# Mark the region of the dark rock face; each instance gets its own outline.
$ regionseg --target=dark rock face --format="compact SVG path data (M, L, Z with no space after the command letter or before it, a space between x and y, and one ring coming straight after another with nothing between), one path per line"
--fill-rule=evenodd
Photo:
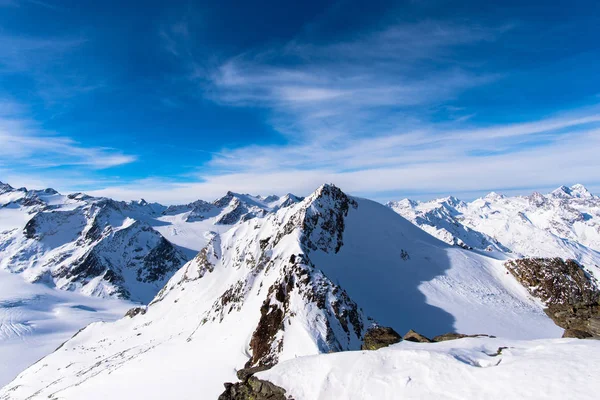
M586 332L592 337L600 337L600 303L579 303L571 305L551 305L543 311L559 326L568 330L573 330Z
M312 250L319 250L337 253L343 245L343 234L345 227L345 218L348 214L349 208L358 208L358 203L334 185L322 185L309 199L306 206L300 209L296 214L291 217L274 238L274 244L300 226L302 230L301 243L307 255Z
M389 327L384 327L376 326L369 329L366 333L364 337L364 341L361 347L362 350L375 350L400 342L402 339L401 335L396 332L396 331Z
M252 357L248 362L247 366L257 365L272 366L277 363L278 359L277 354L272 351L273 343L276 339L276 335L279 330L283 329L283 320L284 316L287 311L289 302L289 293L292 289L291 278L285 285L281 282L276 283L269 288L269 293L261 308L261 317L250 341L250 347L252 350ZM279 342L279 347L283 346L283 342ZM276 301L272 301L273 295Z
M143 315L146 313L146 308L144 307L134 307L127 311L124 317L128 317L132 318L140 314Z
M507 262L505 266L530 292L534 296L539 298L549 305L587 303L592 303L598 301L600 294L597 287L597 282L585 271L583 267L574 260L564 260L560 258L525 258Z
M562 336L564 338L574 338L583 339L593 337L590 333L583 331L575 329L565 329L565 330Z
M573 260L563 260L559 258L526 258L507 262L505 266L533 296L540 298L548 307L543 311L559 326L566 329L565 335L574 335L564 337L582 337L586 334L595 337L600 337L600 292L597 281L578 263Z
M428 343L432 343L432 340L422 335L411 329L404 335L403 340L415 342Z
M161 236L156 247L152 248L144 258L143 268L138 271L137 277L139 281L148 282L153 282L164 279L164 278L177 270L182 264L182 260L181 256L170 242Z
M232 225L240 221L248 212L247 207L242 203L239 200L235 199L232 205L232 210L219 218L215 223L225 225Z

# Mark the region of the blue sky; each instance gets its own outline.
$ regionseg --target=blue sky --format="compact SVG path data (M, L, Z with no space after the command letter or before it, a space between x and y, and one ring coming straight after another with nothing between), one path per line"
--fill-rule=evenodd
M600 193L600 73L600 6L597 1L378 1L307 1L294 4L278 1L185 1L177 2L0 0L0 180L17 186L52 187L65 192L82 191L125 199L143 198L170 203L216 198L228 190L261 194L293 192L304 196L323 182L332 182L353 194L384 200L406 197L423 198L452 194L467 199L492 190L508 193L525 193L579 182Z

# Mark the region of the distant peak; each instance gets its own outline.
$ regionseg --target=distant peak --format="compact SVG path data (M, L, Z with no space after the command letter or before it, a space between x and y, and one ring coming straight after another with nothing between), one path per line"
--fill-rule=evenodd
M504 199L505 197L505 196L496 192L492 191L485 196L484 199L489 200L493 200Z
M448 196L448 197L441 199L441 203L445 203L453 207L455 207L461 204L462 202L461 200L453 196ZM505 197L501 195L497 195L496 193L493 192L489 194L491 194L493 193L497 196L502 196L499 198L501 198Z
M14 189L12 186L6 183L4 183L0 181L0 193L4 193L6 192L13 191Z
M263 199L264 202L269 203L276 201L277 201L281 198L279 196L275 195L270 195Z
M417 201L406 198L403 199L398 201L391 201L385 204L389 207L394 208L394 207L401 208L411 208L416 207L420 204Z
M225 207L227 206L236 195L237 194L231 191L227 191L226 195L214 201L213 204L220 208Z
M570 191L571 189L571 193L574 197L589 198L593 197L593 196L585 186L581 184L576 184L572 186L571 185Z
M577 198L592 198L593 196L584 185L580 184L574 184L573 186L569 187L563 185L551 192L551 196L562 198L570 198L568 197Z

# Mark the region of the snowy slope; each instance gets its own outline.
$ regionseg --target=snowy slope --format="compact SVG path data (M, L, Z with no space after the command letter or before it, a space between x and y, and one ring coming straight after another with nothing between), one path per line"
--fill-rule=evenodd
M428 202L416 202L408 200L388 203L389 207L429 233L451 244L459 244L464 243L473 248L505 251L510 251L516 256L573 258L590 267L600 265L600 197L593 195L581 185L574 185L570 188L563 186L546 195L535 193L529 196L508 197L495 193L491 193L470 203L466 203L453 198L436 200Z
M110 321L120 318L133 304L120 300L101 299L53 289L41 284L29 284L16 275L0 270L0 361L0 386L5 385L24 369L57 348L62 343L68 339L78 330L90 323L102 320Z
M222 382L235 380L235 370L248 365L269 365L298 357L359 348L364 331L375 321L404 332L412 328L431 335L457 330L466 333L487 333L511 339L559 337L562 332L542 311L542 305L533 299L502 267L502 261L443 243L420 230L385 206L366 200L349 197L334 186L325 185L301 202L260 218L248 220L219 235L212 235L207 245L198 255L175 274L143 313L114 322L92 324L58 350L24 372L0 392L1 399L21 399L31 396L67 399L124 398L216 398L223 389Z
M376 351L361 351L305 357L281 363L270 370L256 375L286 389L286 394L297 400L330 399L366 400L393 399L499 399L596 399L600 390L600 381L597 377L597 372L600 368L600 341L591 340L561 339L526 341L513 341L504 339L472 338L431 344L423 343L404 342ZM495 355L500 347L506 347L499 355Z

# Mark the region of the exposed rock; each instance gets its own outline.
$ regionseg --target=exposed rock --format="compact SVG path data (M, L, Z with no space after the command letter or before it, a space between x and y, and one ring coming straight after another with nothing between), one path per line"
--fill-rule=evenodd
M224 383L225 390L218 398L218 400L291 400L293 397L286 397L284 389L268 381L262 380L252 376L246 382L230 383Z
M266 366L256 366L258 367L245 368L238 370L236 374L239 380L243 382L246 382L251 375L252 377L255 373L263 371L270 369L270 367Z
M574 338L583 339L592 337L592 335L588 332L575 329L565 329L565 330L562 336L564 338Z
M363 343L361 347L362 350L375 350L400 342L402 339L401 335L391 328L387 327L376 326L369 329L365 334Z
M595 337L600 337L600 303L578 303L572 305L568 304L551 305L543 311L559 326L568 330L577 330L586 332Z
M486 337L495 338L495 336L484 334L474 334L470 335L452 332L451 332L433 337L432 340L434 342L439 342L464 338L481 337Z
M146 307L135 307L130 309L129 309L124 316L124 317L128 317L132 318L138 315L139 314L144 315L146 312Z
M594 279L585 271L581 265L574 260L564 260L560 258L525 258L508 261L504 266L527 288L532 295L539 298L549 305L563 304L594 303L600 298L600 292Z
M269 369L269 367L261 366L260 367L246 368L238 371L237 375L241 382L233 383L224 383L225 391L217 398L220 400L294 400L290 395L286 397L284 389L268 381L259 379L253 376L255 373Z
M578 334L574 331L584 332L591 336L600 336L600 292L597 281L578 263L574 260L563 260L559 258L526 258L507 262L505 266L533 296L540 298L548 307L544 311L557 325L571 332L568 334Z
M428 343L432 343L432 340L422 335L411 329L404 335L403 340L415 342Z

